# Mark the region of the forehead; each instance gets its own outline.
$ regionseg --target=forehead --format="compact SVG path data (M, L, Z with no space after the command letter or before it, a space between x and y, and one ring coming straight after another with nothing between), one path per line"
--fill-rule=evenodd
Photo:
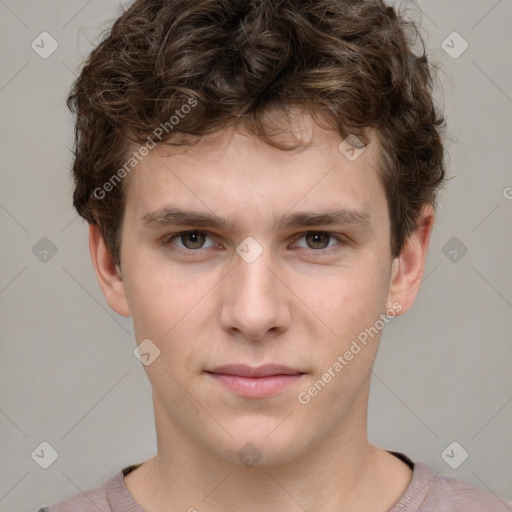
M125 187L126 216L132 222L140 222L153 212L168 207L212 214L227 219L231 228L235 228L237 223L256 224L264 221L273 226L287 211L306 212L341 209L363 214L377 219L387 212L385 196L379 175L380 147L375 133L367 131L364 139L351 137L346 142L337 134L306 120L294 127L294 133L283 131L279 136L278 144L293 144L298 138L309 141L307 145L289 151L271 146L256 136L233 129L227 129L203 138L194 144L179 147L159 146L140 162L130 174ZM361 147L361 140L367 143Z

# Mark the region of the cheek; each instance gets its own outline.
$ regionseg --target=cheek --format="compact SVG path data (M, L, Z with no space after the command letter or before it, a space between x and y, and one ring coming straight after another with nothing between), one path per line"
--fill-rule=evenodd
M190 286L185 286L177 279L162 275L155 270L151 275L144 278L135 278L130 285L130 299L133 306L133 316L137 337L141 336L151 338L158 342L167 336L186 314L194 300L195 294Z
M184 381L199 370L203 361L198 355L204 353L204 347L200 347L201 333L208 330L205 307L207 301L201 299L205 292L191 283L186 284L175 276L158 272L156 268L152 274L143 279L135 276L129 287L133 306L133 319L136 341L139 343L148 338L159 350L158 356L150 365L144 366L144 370L155 392L168 404L177 410L182 408L186 404L190 405L179 384Z
M134 324L137 343L149 337L163 351L172 347L174 354L180 353L184 358L189 353L200 348L196 346L205 334L218 327L214 316L222 309L217 300L223 274L222 269L191 265L187 266L171 265L160 252L136 250L136 243L125 254L126 267L125 286ZM319 266L315 268L310 264L290 271L284 280L289 281L291 290L288 305L291 309L291 331L304 330L312 336L333 340L323 346L331 352L341 350L364 329L374 324L376 320L385 310L389 269L385 269L385 263L376 256L380 253L374 248L367 248L341 266Z
M179 352L183 358L190 352L197 350L195 346L201 338L200 333L208 329L208 323L211 318L211 301L215 292L215 285L218 280L217 276L205 271L191 273L170 265L159 264L154 261L145 261L134 258L131 262L131 271L127 280L126 287L132 315L137 343L149 337L159 348L164 356L167 351L171 351L176 356ZM143 269L152 269L147 272Z
M315 337L324 339L324 343L314 342L314 365L315 373L305 392L321 390L321 398L312 399L320 411L327 407L333 412L333 418L355 404L356 399L368 384L370 374L369 370L373 365L377 352L379 339L385 324L379 315L386 313L388 271L374 261L373 266L361 265L357 270L353 267L339 271L324 280L321 293L318 289L311 294L311 285L307 296L311 304L321 306L315 312L318 316L335 334L328 331L317 321L317 328L328 335ZM320 380L328 383L323 387L317 384ZM304 293L308 288L304 287Z
M355 336L366 327L373 325L380 314L385 312L387 300L389 277L389 271L382 262L378 262L374 256L366 254L361 256L358 262L347 266L329 270L323 269L315 277L296 275L293 289L309 308L312 321L329 328L326 332L335 335L339 342L343 343Z

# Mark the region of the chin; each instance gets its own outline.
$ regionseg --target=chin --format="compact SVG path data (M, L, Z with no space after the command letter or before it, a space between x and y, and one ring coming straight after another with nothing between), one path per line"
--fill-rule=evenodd
M306 452L304 429L293 429L291 425L285 425L287 420L280 424L283 418L278 421L266 419L259 424L253 420L252 424L239 423L237 428L227 428L234 438L225 438L226 443L221 457L238 465L250 468L255 467L274 467L288 464Z

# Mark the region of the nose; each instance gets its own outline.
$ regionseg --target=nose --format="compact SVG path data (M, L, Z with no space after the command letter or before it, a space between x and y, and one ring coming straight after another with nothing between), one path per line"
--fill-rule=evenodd
M239 256L235 255L233 267L223 281L223 301L220 319L222 327L233 335L237 335L255 341L270 337L274 337L288 329L290 322L289 297L286 293L287 288L281 281L279 277L279 270L273 262L272 256L268 250L264 249L262 253L256 260L249 263Z

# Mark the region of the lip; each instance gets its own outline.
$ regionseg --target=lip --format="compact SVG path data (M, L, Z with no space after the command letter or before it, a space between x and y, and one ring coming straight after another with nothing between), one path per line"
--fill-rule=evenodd
M278 393L298 381L303 376L304 372L281 365L269 364L257 368L244 365L227 365L218 367L206 373L218 382L233 392L243 397L252 398L262 398L272 396Z
M279 375L293 375L302 374L303 372L281 365L269 364L258 367L252 367L241 364L236 364L234 365L226 365L217 367L209 371L209 373L221 374L244 377L257 378Z

